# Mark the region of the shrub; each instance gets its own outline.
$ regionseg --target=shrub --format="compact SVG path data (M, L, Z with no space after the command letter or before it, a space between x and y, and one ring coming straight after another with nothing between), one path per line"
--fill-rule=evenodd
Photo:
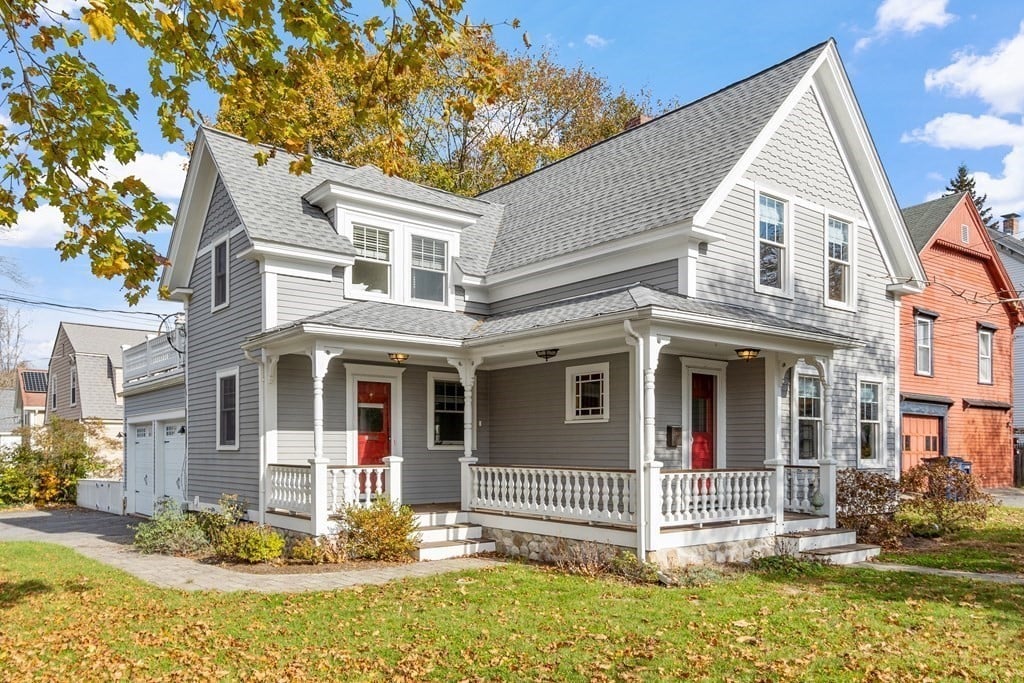
M756 557L751 562L751 569L757 572L790 576L814 575L822 573L828 565L823 561L784 555Z
M137 524L134 541L134 545L141 553L150 553L186 556L198 554L209 549L209 541L196 522L195 518L183 513L179 504L172 499L163 498L158 501L152 520Z
M351 506L344 510L342 522L344 531L347 535L350 549L355 557L388 561L409 561L416 548L419 536L416 532L416 522L412 509L407 506L397 507L385 498L379 497L367 508Z
M633 583L648 584L660 582L658 566L653 563L642 561L633 553L629 551L621 551L611 560L609 568L612 573Z
M212 544L216 545L221 535L226 529L239 523L245 515L245 502L236 495L230 494L223 494L219 500L217 509L199 511L194 515L198 525Z
M906 497L902 507L912 515L919 517L918 524L940 535L963 528L971 522L985 520L989 508L994 504L994 500L981 489L979 480L972 475L949 466L949 458L942 457L921 464L904 473L901 482L901 488Z
M322 537L305 537L293 543L289 552L290 560L316 565L325 564L335 564L344 562L347 558L348 553L347 544L342 536L326 536Z
M31 502L34 486L34 459L31 449L22 446L18 446L0 451L0 505L16 505Z
M559 570L572 575L591 577L596 577L610 572L612 562L616 556L612 547L591 542L581 542L570 545L564 542L560 544L556 565Z
M687 588L706 588L725 579L725 574L721 568L715 566L702 564L696 564L672 568L666 574L669 585Z
M285 545L284 537L270 526L254 524L237 524L225 528L220 532L216 547L217 554L225 559L253 563L268 562L282 557Z
M885 473L851 469L837 471L836 481L837 522L839 526L857 531L858 541L877 544L889 548L898 547L901 538L906 535L906 527L895 515L900 503L900 483Z

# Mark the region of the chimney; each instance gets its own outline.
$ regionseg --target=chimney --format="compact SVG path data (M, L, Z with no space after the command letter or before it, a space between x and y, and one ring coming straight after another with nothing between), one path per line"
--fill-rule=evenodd
M624 132L642 125L654 119L652 117L642 113L641 113L627 121L624 127Z
M1015 236L1017 232L1019 219L1019 214L1015 213L1009 213L1001 216L1002 220L1002 232L1011 236Z

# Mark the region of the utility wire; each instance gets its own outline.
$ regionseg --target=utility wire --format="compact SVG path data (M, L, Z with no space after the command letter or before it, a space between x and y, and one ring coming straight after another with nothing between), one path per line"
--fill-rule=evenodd
M133 310L123 310L93 307L60 303L51 301L29 299L4 292L0 292L0 301L6 301L23 305L30 306L46 307L64 310L72 310L85 311L97 313L109 313L123 315L146 315L155 317L162 320L168 315L149 311Z

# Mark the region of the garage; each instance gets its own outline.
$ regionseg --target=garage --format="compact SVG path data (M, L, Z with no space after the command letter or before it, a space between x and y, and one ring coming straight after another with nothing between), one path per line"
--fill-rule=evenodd
M183 421L157 421L129 426L127 462L132 476L130 486L134 494L132 512L147 516L152 516L157 501L166 496L182 504L186 501L186 458L185 427Z
M156 476L154 440L152 424L137 424L129 426L127 461L131 463L132 487L134 494L134 512L138 514L152 515L156 498Z
M942 418L933 416L913 415L904 415L902 429L903 438L902 469L905 472L921 463L924 458L935 457L940 454L940 436L942 432Z
M185 428L183 422L169 422L162 425L164 439L159 459L161 463L161 476L158 485L158 497L166 496L181 503L185 503L185 484L186 480L185 459Z

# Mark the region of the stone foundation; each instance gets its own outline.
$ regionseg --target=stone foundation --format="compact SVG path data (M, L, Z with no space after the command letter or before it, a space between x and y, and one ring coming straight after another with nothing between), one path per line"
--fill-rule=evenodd
M698 564L747 563L758 557L777 555L775 537L759 538L691 546L662 549L648 553L648 560L666 568Z

